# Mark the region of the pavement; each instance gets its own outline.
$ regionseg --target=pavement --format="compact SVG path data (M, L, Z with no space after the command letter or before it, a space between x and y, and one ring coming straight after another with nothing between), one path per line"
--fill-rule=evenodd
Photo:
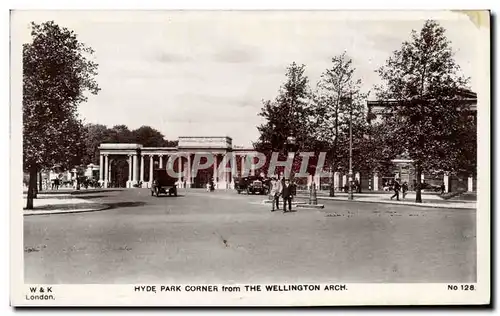
M405 200L400 193L400 200L392 199L391 201L392 192L378 192L376 193L354 193L353 199L358 202L374 203L393 204L407 205L423 207L442 208L465 209L476 209L477 205L476 201L460 200L444 200L436 194L422 194L422 203L415 202L416 194L417 193L411 192L406 195ZM318 200L323 200L344 201L348 200L348 193L335 193L336 197L331 197L325 192L319 192L317 195ZM308 198L309 196L307 192L301 191L298 196L302 198Z
M325 209L317 210L295 208L292 213L270 212L269 205L262 203L263 196L240 194L230 191L179 190L179 197L152 197L148 189L126 189L122 190L104 190L79 194L77 198L86 201L84 205L93 204L108 205L104 211L62 214L48 214L24 217L24 274L26 283L74 284L189 283L316 283L446 282L459 283L476 282L476 211L468 209L433 208L420 206L324 200Z
M58 214L80 212L90 212L103 210L107 208L107 205L93 202L82 198L77 198L78 194L73 194L73 191L68 190L66 191L51 191L44 193L39 193L36 199L33 200L33 204L34 208L31 210L23 209L23 215L27 216L36 215ZM26 207L27 201L27 196L24 195L22 205ZM89 193L93 191L88 190L84 193Z

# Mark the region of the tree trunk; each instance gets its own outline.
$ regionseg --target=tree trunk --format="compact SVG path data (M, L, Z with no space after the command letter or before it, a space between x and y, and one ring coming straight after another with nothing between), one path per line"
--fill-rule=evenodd
M33 209L33 199L36 198L37 182L37 169L36 164L35 166L31 166L29 169L29 182L27 198L27 204L26 209L30 210Z
M418 166L416 166L416 189L415 187L416 193L416 198L415 202L418 203L422 203L421 190L421 168Z
M329 196L331 197L335 197L335 186L334 188L335 182L335 160L333 160L331 166L331 180L330 191Z

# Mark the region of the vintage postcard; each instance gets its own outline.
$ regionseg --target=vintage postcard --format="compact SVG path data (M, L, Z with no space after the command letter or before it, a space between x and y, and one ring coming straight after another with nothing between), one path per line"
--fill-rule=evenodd
M11 16L11 305L20 306L302 306L490 304L490 15L489 11L118 11L12 11Z

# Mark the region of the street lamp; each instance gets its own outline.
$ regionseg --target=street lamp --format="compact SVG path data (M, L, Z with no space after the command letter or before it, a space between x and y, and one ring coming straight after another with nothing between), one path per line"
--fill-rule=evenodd
M293 136L291 135L287 137L286 142L286 148L287 160L291 153L293 155L296 149L296 138ZM293 169L293 164L292 162L292 167L291 169ZM293 170L289 170L291 171Z

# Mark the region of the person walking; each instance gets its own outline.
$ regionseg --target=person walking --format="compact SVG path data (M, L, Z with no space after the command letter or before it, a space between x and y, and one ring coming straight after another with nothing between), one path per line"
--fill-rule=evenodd
M292 202L293 198L296 193L294 184L292 184L288 178L284 180L284 184L282 190L282 194L284 206L283 207L284 212L292 212ZM287 202L288 204L288 211L287 210Z
M404 200L407 194L408 188L408 183L405 181L402 185L402 196Z
M394 195L392 196L391 197L391 201L395 196L399 202L399 192L401 188L401 186L398 180L399 179L395 179L394 183L393 184Z
M270 195L272 203L272 208L271 212L275 212L275 207L276 205L276 210L279 210L279 199L282 189L281 182L279 181L274 177L271 179L271 183Z
M446 187L444 182L443 181L440 187L441 191L441 195L444 195Z

